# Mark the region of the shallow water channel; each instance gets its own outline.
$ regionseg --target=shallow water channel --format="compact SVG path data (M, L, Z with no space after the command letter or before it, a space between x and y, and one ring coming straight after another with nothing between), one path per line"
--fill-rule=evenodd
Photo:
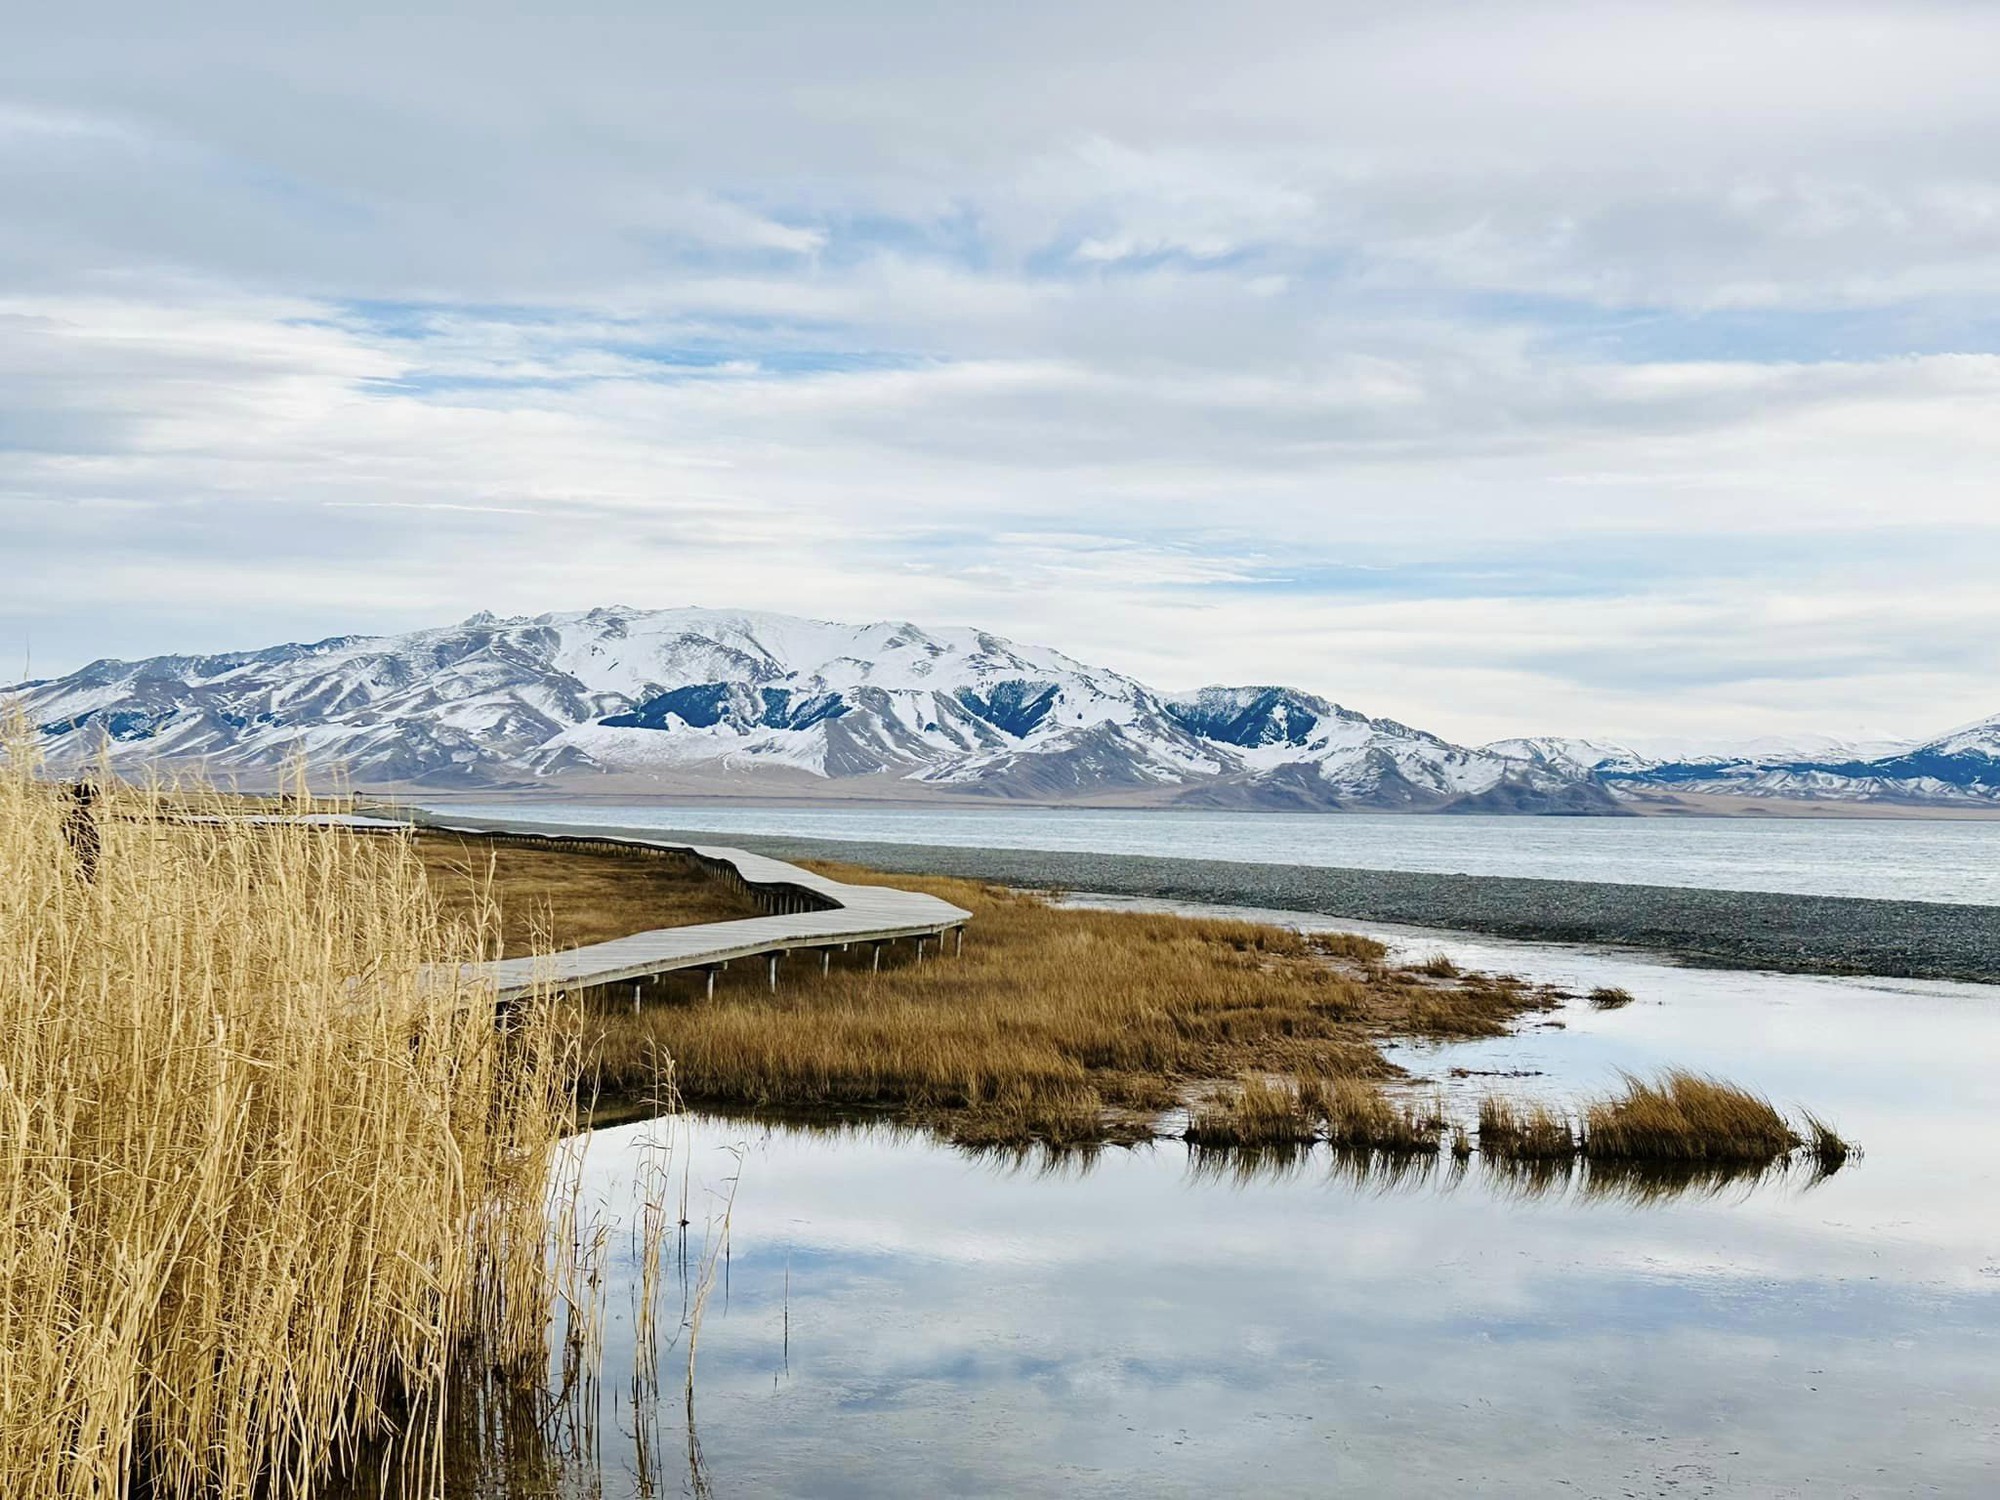
M1672 1063L1710 1070L1831 1118L1867 1155L1821 1182L1802 1170L1758 1183L1653 1195L1603 1181L1518 1182L1445 1159L1401 1176L1334 1159L1323 1147L1288 1162L1202 1162L1176 1142L1055 1163L973 1156L891 1128L818 1131L699 1117L601 1131L588 1143L587 1196L609 1223L607 1317L594 1456L539 1460L485 1493L862 1495L1978 1495L1995 1493L2000 1447L2000 988L1679 969L1627 955L1377 929L1410 952L1581 988L1622 984L1637 1002L1602 1013L1579 1001L1502 1041L1396 1049L1397 1059L1467 1108L1490 1087L1573 1100L1631 1070ZM735 1180L728 1244L701 1322L690 1406L681 1274L669 1263L659 1401L634 1401L632 1329L639 1261L630 1230L647 1142L672 1141L674 1195L688 1194L690 1283Z

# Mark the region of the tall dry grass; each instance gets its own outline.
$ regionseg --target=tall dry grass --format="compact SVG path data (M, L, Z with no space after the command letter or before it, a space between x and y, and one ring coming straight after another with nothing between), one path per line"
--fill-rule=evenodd
M456 975L493 945L491 913L445 921L407 839L316 828L182 822L179 813L228 810L201 794L106 786L100 807L101 849L94 881L83 881L64 830L67 798L37 776L31 747L13 738L0 765L0 1492L13 1500L301 1496L366 1440L429 1411L454 1364L540 1376L549 1311L549 1181L559 1131L572 1116L574 1028L543 1002L526 1003L497 1027L493 997Z

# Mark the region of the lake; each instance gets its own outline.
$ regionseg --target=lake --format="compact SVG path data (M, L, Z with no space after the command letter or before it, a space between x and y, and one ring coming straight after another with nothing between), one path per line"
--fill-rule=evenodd
M1153 855L1273 864L1507 876L1991 905L2000 905L2000 820L1561 818L1252 813L1147 809L1122 811L1035 808L761 807L696 804L599 804L520 802L452 803L431 811L554 823L584 823L746 835L774 835L929 845Z
M610 1232L602 1385L583 1394L591 1440L509 1437L507 1479L453 1490L478 1495L1076 1496L1369 1495L1991 1495L2000 1458L2000 988L1688 970L1629 955L1388 929L1399 949L1579 988L1621 984L1638 998L1620 1011L1574 1003L1509 1038L1395 1051L1460 1113L1493 1087L1569 1100L1613 1083L1620 1068L1701 1067L1826 1114L1867 1153L1824 1181L1799 1170L1763 1182L1661 1195L1612 1180L1525 1182L1441 1160L1400 1177L1315 1151L1262 1165L1203 1159L1174 1142L1069 1161L976 1156L889 1127L822 1132L703 1116L604 1130L587 1141L586 1194ZM660 1396L632 1387L638 1169L660 1144L689 1203L691 1263L734 1198L686 1399L687 1335L662 1356ZM684 1286L670 1276L662 1326L681 1328Z

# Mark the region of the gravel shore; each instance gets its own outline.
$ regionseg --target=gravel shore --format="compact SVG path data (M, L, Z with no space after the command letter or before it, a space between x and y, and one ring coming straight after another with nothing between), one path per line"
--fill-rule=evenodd
M727 844L780 858L841 860L888 872L967 876L1010 885L1280 909L1530 940L1620 945L1663 952L1705 966L2000 983L2000 907L1531 879L1254 864L1212 860L773 837L453 817L452 822L539 832L632 833L686 843Z

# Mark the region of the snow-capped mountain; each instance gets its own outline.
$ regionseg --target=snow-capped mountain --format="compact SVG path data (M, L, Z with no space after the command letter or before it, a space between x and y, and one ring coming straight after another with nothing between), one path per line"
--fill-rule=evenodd
M96 662L69 676L0 691L21 704L55 767L76 767L103 753L116 765L195 764L245 785L267 784L290 756L343 769L359 785L534 786L699 792L816 791L1191 803L1253 807L1569 811L1616 810L1597 778L1465 747L1283 687L1215 688L1169 697L1123 675L972 629L925 630L900 621L851 626L764 613L607 608L510 620L480 614L456 626L385 637L345 637L239 653Z
M1595 741L1554 737L1499 741L1481 748L1524 767L1559 775L1594 777L1618 795L1714 794L1741 797L1818 801L1979 805L2000 802L2000 715L1928 740L1765 739L1731 747L1651 746L1646 749Z

